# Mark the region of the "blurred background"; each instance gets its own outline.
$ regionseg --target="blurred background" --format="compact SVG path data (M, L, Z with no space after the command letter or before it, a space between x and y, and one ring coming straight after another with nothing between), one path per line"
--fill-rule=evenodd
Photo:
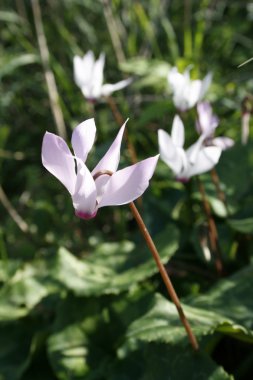
M206 96L220 120L217 134L234 138L235 146L224 153L217 167L221 187L226 196L226 205L218 199L214 185L209 174L201 176L217 227L224 266L224 277L233 278L226 284L217 277L213 263L207 261L204 253L207 237L207 225L197 184L194 179L187 185L176 182L170 169L160 161L150 186L138 205L180 295L190 307L199 307L222 316L216 320L214 316L202 316L203 328L199 333L203 353L197 364L206 379L229 379L227 372L237 379L250 379L253 371L252 342L252 258L253 208L252 181L253 149L251 128L247 144L241 142L243 115L250 119L253 111L253 61L245 62L253 56L253 2L236 0L152 0L148 1L120 0L30 0L2 0L0 7L0 306L0 380L85 379L111 380L146 379L166 379L169 372L173 379L194 379L193 359L186 349L185 372L177 373L179 369L156 364L163 355L178 358L185 343L182 337L162 339L156 329L153 337L130 340L129 326L147 314L159 300L167 295L127 206L102 208L95 219L84 221L75 217L71 199L61 184L44 169L41 162L41 145L45 131L63 135L69 143L74 126L91 117L95 117L97 129L96 143L88 159L88 167L92 169L110 146L119 128L114 112L106 98L90 104L75 83L73 73L73 57L92 50L97 58L102 51L106 55L104 83L114 83L129 77L133 78L132 84L113 94L113 102L124 121L130 118L127 125L129 137L139 160L158 154L157 132L160 127L170 133L173 119L176 112L167 78L170 68L176 66L181 72L190 66L192 79L202 78L211 71L214 79ZM188 144L196 140L195 110L183 116ZM132 164L127 147L123 143L120 167ZM233 284L239 293L227 295L228 283ZM143 350L141 344L150 340L155 342ZM192 312L193 325L198 326L198 317ZM210 298L201 298L201 294L210 291ZM231 308L225 311L228 298ZM171 323L177 327L176 316ZM213 286L219 287L212 293Z

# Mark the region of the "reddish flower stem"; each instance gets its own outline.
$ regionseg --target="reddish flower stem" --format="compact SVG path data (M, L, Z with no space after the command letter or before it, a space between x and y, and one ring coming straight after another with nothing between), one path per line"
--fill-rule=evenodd
M216 269L218 274L221 276L223 272L223 266L221 256L220 247L219 249L218 235L216 225L213 217L212 216L210 205L207 199L205 190L203 184L199 178L200 177L197 177L197 181L200 193L202 198L203 208L206 215L208 226L209 233L209 237L211 248L211 250L214 256L214 260Z
M170 296L177 309L180 319L187 333L190 342L194 350L198 350L199 348L198 343L195 336L192 331L189 323L185 315L182 307L178 297L174 288L167 272L164 266L161 261L159 254L153 241L141 216L133 202L132 201L129 205L132 213L136 220L141 232L144 237L148 247L149 248L158 268L165 285ZM102 175L107 175L112 176L113 172L106 170L101 170L94 174L93 178L95 180Z
M219 200L221 200L226 206L226 199L225 194L222 190L220 184L220 180L217 172L215 168L213 168L210 173L211 173L211 178L213 183L214 183L216 190L217 195Z
M161 261L159 254L153 241L142 218L133 202L132 201L129 205L132 213L135 218L137 223L151 253L155 261L168 292L171 299L175 305L177 309L180 319L185 329L193 349L197 351L199 348L197 340L194 334L191 329L190 325L185 315L179 299L168 274L164 266Z

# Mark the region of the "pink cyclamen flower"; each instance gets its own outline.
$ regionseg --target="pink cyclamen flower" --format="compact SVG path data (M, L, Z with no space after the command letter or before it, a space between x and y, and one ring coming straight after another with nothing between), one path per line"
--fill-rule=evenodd
M212 74L208 73L203 80L191 80L189 72L190 68L186 69L183 74L179 73L178 69L174 66L169 72L168 77L168 81L173 93L173 100L175 107L179 110L183 112L193 107L203 98L209 87L211 83L212 78Z
M93 170L91 173L85 163L89 152L94 144L96 129L94 119L88 119L80 124L74 129L71 141L74 153L74 156L65 141L60 137L52 133L46 132L43 139L42 148L42 162L45 168L59 180L64 185L71 195L76 215L81 218L86 219L90 219L95 216L99 208L106 206L121 205L132 202L137 198L141 196L148 186L155 169L159 155L148 158L133 165L125 168L121 170L117 170L120 158L120 149L126 122L120 129L114 141L106 153Z
M116 83L117 84L103 84L103 75L105 60L105 54L101 53L97 61L92 51L89 51L82 57L75 55L73 60L74 66L74 78L75 82L82 92L85 98L90 101L95 101L104 96L108 96L115 91L122 89L128 85L132 82L131 78L126 79Z
M172 170L178 180L184 182L194 175L202 174L210 170L218 163L221 153L221 148L216 146L210 146L206 147L202 144L206 136L202 134L197 141L186 150L183 147L185 139L184 128L183 122L177 114L173 121L171 136L165 131L161 129L158 132L158 141L161 158Z
M196 129L199 134L205 135L204 144L207 145L217 146L224 150L228 149L234 145L234 141L231 138L223 136L218 137L214 137L215 130L218 127L219 121L218 117L215 115L213 113L211 105L207 102L202 102L197 105L198 118L196 122Z

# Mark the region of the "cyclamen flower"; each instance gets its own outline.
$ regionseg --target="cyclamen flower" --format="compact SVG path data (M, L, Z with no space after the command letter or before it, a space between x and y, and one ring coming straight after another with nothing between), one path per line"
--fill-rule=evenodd
M95 60L94 55L92 51L88 51L83 57L78 56L74 56L74 78L75 82L82 92L85 98L90 101L94 101L104 96L109 96L113 92L122 89L131 83L132 79L131 78L118 82L115 84L103 84L103 75L105 60L105 54L101 53L98 59L99 60Z
M177 109L183 112L193 107L203 98L209 87L211 83L212 78L212 74L208 73L203 80L191 80L189 73L189 68L185 70L183 74L179 73L177 68L173 67L170 71L168 75L168 82L172 89L173 95L173 101Z
M161 158L172 170L176 176L177 179L183 182L187 180L194 175L205 173L213 168L218 162L222 151L220 147L214 146L209 146L207 147L203 146L205 135L201 135L197 141L185 151L183 147L185 139L184 130L184 126L180 118L177 114L173 121L171 135L161 129L158 132L159 151L160 151Z
M215 131L219 123L219 120L217 116L213 114L211 105L207 102L202 102L197 105L198 119L196 123L196 129L199 134L205 135L204 144L207 145L212 145L220 147L222 150L226 150L234 145L234 141L231 138L222 136L220 137L214 137Z
M74 153L73 155L65 141L60 137L52 133L46 132L43 139L42 150L42 162L45 168L59 180L64 185L71 195L76 216L85 219L90 219L95 216L99 208L106 206L121 205L131 202L142 195L148 186L155 169L159 155L148 158L133 165L125 168L121 170L117 170L120 157L120 148L126 122L121 128L116 138L106 153L93 170L91 173L85 163L89 152L94 144L96 129L94 119L88 119L80 124L74 129L71 141Z

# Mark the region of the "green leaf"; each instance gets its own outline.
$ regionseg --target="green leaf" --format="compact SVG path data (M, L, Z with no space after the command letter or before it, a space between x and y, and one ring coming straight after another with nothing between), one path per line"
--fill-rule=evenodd
M134 286L139 282L142 281L158 272L157 268L151 254L144 243L142 249L137 249L132 242L126 241L119 243L104 243L99 245L91 255L82 260L75 257L65 249L61 248L58 252L55 259L51 265L51 272L53 277L69 289L79 295L88 295L117 294ZM171 225L156 237L158 251L164 264L166 263L178 248L178 231Z
M27 264L23 266L23 268L18 269L10 280L5 283L0 292L0 321L11 321L28 315L41 300L56 290L55 285L51 285L50 282L46 280L46 268L40 265L39 260L33 265Z
M253 265L249 265L248 267L243 269L230 277L221 281L205 294L188 300L192 306L203 308L206 310L211 310L232 320L236 323L243 325L248 329L252 329L253 298L251 296L253 285Z
M57 317L48 342L48 352L51 364L57 376L62 380L92 379L102 380L115 379L156 379L156 373L162 379L167 379L169 373L171 379L184 379L187 372L192 373L192 379L198 378L209 379L225 379L229 378L223 370L215 365L207 355L201 352L195 353L189 345L185 336L184 330L180 325L176 311L172 317L174 307L171 303L159 295L155 296L136 292L127 296L119 297L111 303L108 297L102 297L99 302L94 298L75 298L71 296L62 301L62 305L57 312ZM195 320L195 330L199 329L200 324L206 328L210 330L210 312L200 315L188 308L188 316ZM138 324L137 339L126 330L130 323L132 327ZM148 319L137 317L142 313L150 316L149 335L144 337ZM168 341L172 342L170 335L175 336L179 334L179 340L176 336L172 345L161 345L160 342ZM123 345L121 343L127 331L127 344ZM168 321L174 318L174 326L170 325ZM152 312L145 313L153 305ZM177 363L182 360L182 364L177 367ZM156 320L152 314L156 313ZM163 340L165 334L167 338Z
M247 218L241 219L232 219L228 220L228 225L236 231L246 234L252 234L253 232L253 218L251 217Z
M134 321L129 327L126 335L128 340L125 343L121 348L122 352L127 351L131 348L137 345L139 340L146 342L152 342L156 341L160 342L173 344L188 345L189 343L185 330L179 318L178 313L174 305L159 294L156 294L154 298L149 310L142 316ZM202 337L206 335L212 334L217 330L234 336L241 339L253 342L253 333L242 326L235 323L230 319L225 317L221 314L207 310L203 308L192 307L186 304L182 304L186 316L197 339L201 342Z
M0 326L1 343L0 348L0 380L18 380L26 369L30 363L32 351L32 342L33 330L32 323L28 321L23 320L14 323L2 324Z
M101 380L103 377L104 368L110 357L114 340L113 333L113 326L108 319L108 313L104 310L104 304L103 300L98 301L94 298L77 298L70 296L61 302L62 303L57 313L57 317L54 324L51 335L48 340L48 353L51 364L58 378L62 380L73 380L85 378L86 379L94 379Z
M253 342L252 322L253 300L250 296L253 285L253 264L247 268L239 272L235 275L227 279L220 282L210 290L207 294L192 298L189 298L184 306L184 310L194 332L198 337L218 331L232 336L238 339ZM178 319L178 315L173 304L163 298L159 295L156 295L153 304L148 312L130 325L127 336L131 339L140 339L146 341L158 341L174 343L181 341L186 337L184 330Z
M24 21L17 13L9 11L0 11L0 21L10 22L17 23L22 23L20 22Z
M167 81L167 77L170 67L170 66L167 62L158 60L148 60L144 58L137 57L130 59L126 62L120 63L120 67L122 71L138 75L143 77L135 84L139 87L152 86L159 86L162 88L166 87Z
M154 344L142 345L137 351L131 352L131 354L122 360L118 361L109 373L108 380L130 380L134 379L145 380L186 380L224 380L233 379L233 377L228 375L223 369L223 368L217 365L203 352L195 352L190 348L182 350L183 348L161 344Z
M6 75L9 75L13 73L13 71L22 66L28 65L41 62L38 56L39 55L28 53L26 54L21 54L21 55L2 60L0 60L0 79Z

